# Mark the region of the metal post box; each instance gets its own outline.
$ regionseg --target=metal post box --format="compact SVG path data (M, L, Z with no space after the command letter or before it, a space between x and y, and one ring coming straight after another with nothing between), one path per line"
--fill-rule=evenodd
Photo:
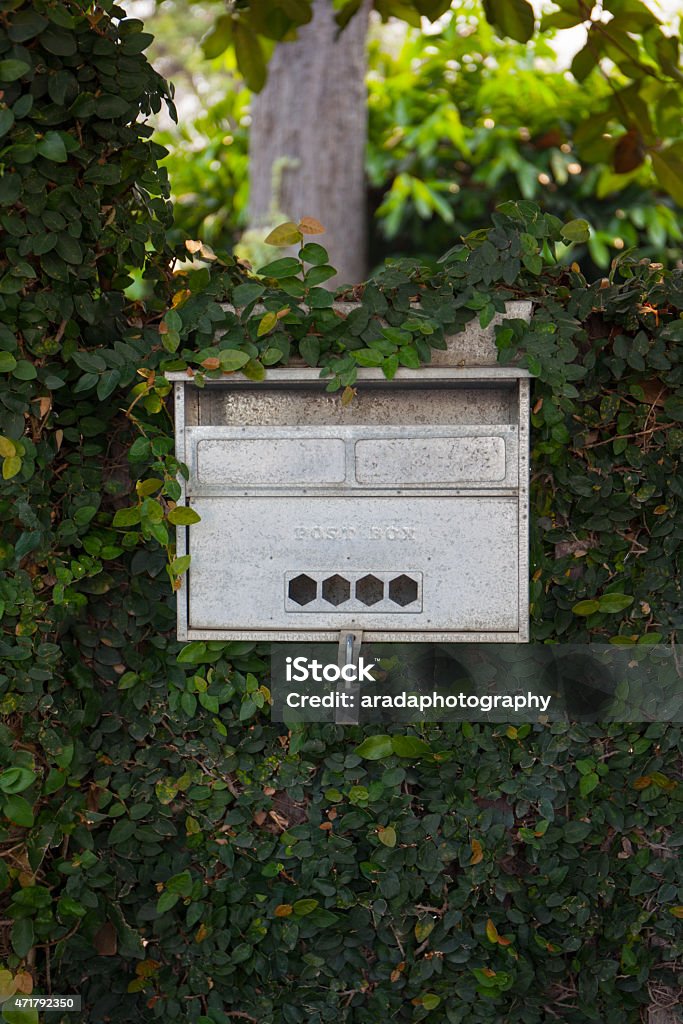
M391 382L377 369L360 369L355 400L343 407L339 395L328 394L317 370L302 366L270 370L266 381L256 384L235 372L198 388L185 373L174 374L177 457L190 468L182 499L202 517L198 524L178 529L177 551L192 558L178 595L178 637L183 640L258 639L280 641L337 641L342 630L361 630L368 641L515 642L528 640L528 450L529 382L526 370L497 365L492 323L484 332L476 326L448 340L448 350L435 352L432 364L416 370L401 368ZM512 303L507 316L529 317L529 303Z

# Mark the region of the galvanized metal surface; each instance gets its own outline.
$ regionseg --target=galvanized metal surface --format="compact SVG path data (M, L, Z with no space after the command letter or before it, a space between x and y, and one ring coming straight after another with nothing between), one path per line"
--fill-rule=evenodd
M291 630L359 628L377 630L405 630L517 631L519 623L518 593L519 553L517 498L513 497L387 496L280 496L196 497L191 502L203 521L190 530L190 573L189 618L192 629ZM405 576L416 581L416 599L407 605L383 599L380 611L355 599L355 582L366 575L396 579ZM300 607L288 598L289 582L300 574L319 581L314 602ZM349 582L349 599L324 599L324 582L337 576Z
M178 531L178 554L191 553L193 562L179 593L178 638L337 641L342 630L362 630L369 641L523 641L528 639L528 373L513 366L433 366L416 371L401 369L391 383L377 369L360 371L356 398L348 407L325 391L317 369L295 366L269 372L267 381L257 386L234 373L199 390L185 374L168 374L176 382L176 452L191 472L182 496L201 515L201 523ZM483 360L489 332L474 357ZM461 335L449 358L467 341Z

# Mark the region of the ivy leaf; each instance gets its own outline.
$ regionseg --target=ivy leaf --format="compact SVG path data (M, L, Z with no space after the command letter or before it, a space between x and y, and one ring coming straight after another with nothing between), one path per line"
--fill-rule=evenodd
M385 846L391 848L396 847L397 835L395 830L392 826L382 827L380 826L377 833L379 841Z
M315 899L299 899L293 905L293 911L296 916L304 916L314 911L319 906L319 901Z
M393 752L392 739L389 735L384 734L367 737L359 746L355 748L355 753L361 757L368 760L378 760L390 756Z
M392 735L391 740L393 753L400 757L409 758L418 758L431 753L431 748L429 744L417 737L410 735Z
M34 815L33 806L23 797L12 793L4 802L3 812L8 819L15 824L25 828L29 828L33 826L35 820Z
M590 237L590 227L587 221L579 218L569 221L561 226L561 231L562 237L567 241L576 243L587 242Z
M178 526L188 526L200 522L201 518L195 510L186 506L177 506L169 512L168 517L169 522Z
M630 606L634 601L634 597L618 593L611 593L602 596L599 600L598 605L598 610L603 613L614 614L619 612Z
M280 247L286 247L302 241L303 236L296 223L289 221L281 224L272 230L266 237L264 241L267 244ZM299 268L297 263L297 270Z
M58 132L54 131L48 131L45 135L43 139L39 140L36 147L38 153L46 159L53 162L62 163L66 162L67 158L67 152L64 142Z
M0 61L0 82L9 83L13 82L20 78L31 70L31 66L24 61L15 59L7 59Z
M271 311L264 315L259 324L257 331L257 337L262 337L268 333L277 325L278 321L276 313Z
M225 349L220 352L219 356L220 368L226 373L237 371L247 364L250 360L249 354L235 349Z
M599 601L592 599L589 600L584 600L577 603L572 607L572 613L579 616L590 616L600 609Z

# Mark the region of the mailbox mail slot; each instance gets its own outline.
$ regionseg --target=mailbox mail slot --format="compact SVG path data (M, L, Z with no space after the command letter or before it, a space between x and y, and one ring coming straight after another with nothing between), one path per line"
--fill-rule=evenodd
M257 385L235 373L197 388L185 374L168 374L175 383L177 455L190 469L182 498L201 515L200 523L178 530L177 553L192 555L178 598L178 638L337 641L342 630L358 629L374 642L407 640L519 642L528 639L528 373L513 367L436 365L416 370L400 369L392 382L373 369L360 370L356 397L347 407L327 392L317 370L301 366L270 371L267 381Z

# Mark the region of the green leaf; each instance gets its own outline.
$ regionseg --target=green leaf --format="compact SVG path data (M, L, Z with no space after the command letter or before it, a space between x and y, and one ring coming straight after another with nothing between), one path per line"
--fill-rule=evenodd
M159 915L163 914L174 907L181 897L178 893L173 892L163 891L159 898L156 905L156 911Z
M12 793L4 802L3 812L10 821L19 826L29 828L33 826L35 820L33 806L23 797Z
M264 276L278 279L287 277L298 274L301 270L301 266L298 260L292 257L285 257L267 264L259 269L258 273ZM272 242L268 244L283 244Z
M219 354L220 368L225 373L233 372L239 370L249 362L250 358L247 353L234 349L224 349Z
M180 664L197 664L202 663L207 652L207 647L205 641L194 641L185 645L178 655L176 660Z
M264 285L259 284L255 283L247 283L239 285L235 288L232 294L232 300L236 307L245 307L258 298L264 293L265 289ZM297 262L297 271L300 265Z
M393 753L392 738L388 735L384 734L382 735L377 735L366 738L359 746L355 748L355 753L364 759L373 760L378 760L389 756Z
M320 356L320 343L318 338L313 335L306 335L299 343L299 352L302 357L309 366L317 366Z
M334 268L326 264L313 266L305 273L305 282L308 287L318 285L335 276L337 272Z
M178 575L185 573L189 568L191 563L191 555L186 555L175 558L171 561L170 566L171 571L175 574Z
M378 367L382 365L384 361L384 357L381 352L372 349L366 348L353 350L353 356L358 364L365 367Z
M598 601L594 599L590 599L588 600L584 600L577 603L572 607L573 614L586 617L591 615L598 611L600 606Z
M0 61L0 82L9 83L13 82L20 78L31 70L31 65L22 60L10 59Z
M27 917L16 920L12 928L11 939L12 946L16 955L24 959L32 948L34 943L34 931L32 919ZM24 1020L23 1015L20 1019ZM23 1011L16 1011L19 1013Z
M196 511L189 507L185 506L178 506L169 512L168 517L169 522L178 526L187 526L199 522L201 518Z
M579 787L581 796L585 797L591 793L597 786L599 782L599 777L595 772L591 772L581 777Z
M380 843L387 847L392 848L396 846L397 836L395 829L391 826L379 827L377 834Z
M297 224L289 221L281 224L272 230L266 237L264 241L267 244L279 247L286 247L297 243L301 241L303 236ZM297 271L300 269L297 262Z
M63 140L58 132L54 131L48 131L45 135L43 139L39 140L36 147L39 154L50 161L60 163L66 162L67 158L67 151Z
M8 30L8 35L11 40L16 43L21 43L33 38L39 34L48 24L48 20L37 12L29 10L11 14Z
M319 906L319 901L314 899L299 899L293 905L293 913L298 916L304 916L315 910Z
M139 506L128 507L130 508L119 509L115 514L113 520L113 526L123 528L133 526L140 523L141 513Z
M530 41L534 31L534 13L531 5L524 0L483 0L484 12L487 19L503 36L507 36L523 43Z
M12 456L4 459L2 469L2 473L3 479L7 480L11 479L19 473L23 462L19 456Z
M417 758L431 753L431 748L429 744L417 737L410 735L393 735L391 738L393 752L398 756L408 758Z
M261 362L255 359L250 359L244 366L242 372L249 379L257 382L264 379L266 375L265 367L263 366Z
M634 597L618 593L610 593L604 595L599 599L598 606L600 612L614 614L624 610L634 602Z
M0 773L0 791L7 793L18 793L26 789L34 782L37 777L34 772L26 768L15 766L7 769Z
M0 351L0 372L4 372L8 373L13 371L17 364L15 357L10 352Z
M250 90L257 93L261 91L266 81L266 66L260 42L257 36L242 19L234 21L232 29L235 55L238 68Z
M431 1010L437 1008L441 1002L441 998L434 993L427 993L421 997L422 1006L427 1010Z
M579 243L588 241L590 237L590 227L588 223L585 219L575 219L562 224L561 231L562 236L566 241Z
M679 422L683 421L683 398L677 395L673 395L664 400L664 412L670 418Z
M328 264L328 254L325 248L317 243L308 243L303 245L299 252L300 258L306 263L316 266L322 266Z
M4 136L13 126L15 121L15 116L12 110L8 108L0 109L0 137Z
M227 15L222 15L216 21L212 29L204 38L201 43L202 50L205 58L210 60L219 56L230 46L232 39L232 30L233 20L231 16Z
M276 312L270 311L264 315L259 324L257 331L257 337L262 337L270 332L278 324L278 318Z

